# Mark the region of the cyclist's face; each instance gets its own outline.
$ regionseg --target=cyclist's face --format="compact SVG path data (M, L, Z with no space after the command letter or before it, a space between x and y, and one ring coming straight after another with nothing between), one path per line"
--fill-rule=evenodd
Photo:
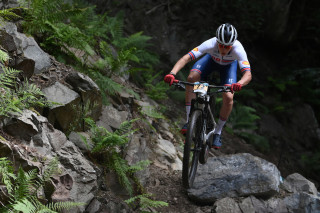
M218 42L219 53L223 56L227 55L230 51L232 48L232 46L229 46L223 45L219 43Z

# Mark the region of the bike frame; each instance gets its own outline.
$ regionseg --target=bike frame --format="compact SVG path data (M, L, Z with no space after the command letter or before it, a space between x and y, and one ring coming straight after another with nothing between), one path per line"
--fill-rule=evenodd
M193 86L193 90L197 97L191 101L191 108L189 116L189 122L184 149L183 165L182 174L183 185L187 188L192 187L196 174L198 163L205 164L207 160L209 151L211 145L209 141L211 136L213 135L216 127L216 122L215 122L213 113L211 109L211 103L216 100L213 96L217 93L222 92L226 92L230 91L230 87L224 86L220 86L210 85L205 82L198 82L192 83L174 80L175 85L184 89L185 89L185 85ZM209 90L215 88L216 90L212 92ZM208 124L212 125L214 126L208 126ZM211 119L211 123L209 123Z
M214 98L215 94L227 91L230 87L228 86L224 86L208 85L208 83L204 82L197 82L193 83L175 80L175 84L179 87L185 88L184 84L185 85L193 86L196 85L204 85L208 87L208 90L199 89L198 91L194 91L195 95L196 93L196 98L191 100L191 104L190 117L192 114L193 110L197 109L202 111L202 116L204 125L204 138L203 143L205 143L214 133L214 131L216 127L216 123L214 119L214 116L211 110L210 103L210 99ZM213 130L208 133L206 133L206 128L208 115L209 115L213 122ZM210 93L210 89L218 89L215 91Z

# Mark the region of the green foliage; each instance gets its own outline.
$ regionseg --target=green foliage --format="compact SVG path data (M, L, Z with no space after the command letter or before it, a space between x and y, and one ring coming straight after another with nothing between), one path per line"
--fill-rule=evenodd
M145 86L147 95L154 100L163 100L167 98L167 94L166 93L169 89L168 85L163 81L159 81L158 78L161 73L160 72L154 75L153 76L152 72L147 72L146 74L145 72L144 78L146 79L146 83Z
M0 27L1 25L1 18L5 20L12 20L18 18L22 18L13 11L17 8L8 8L10 9L6 9L0 10Z
M289 89L292 91L293 95L300 97L303 101L308 103L312 106L315 111L317 119L320 120L320 98L319 100L320 94L320 68L305 68L307 69L295 70L293 73L294 79L300 82L304 82L295 87Z
M320 149L318 149L314 151L313 150L312 154L302 154L301 156L301 160L303 165L307 172L312 173L314 173L318 176L320 173L320 167L319 163L320 159Z
M49 106L54 103L48 102L45 98L41 90L35 85L31 84L27 81L19 85L15 84L15 77L20 71L10 68L2 67L4 73L0 73L0 87L2 87L0 93L0 115L6 116L11 113L21 113L22 110L35 106L39 106L41 107L45 106Z
M0 172L1 182L5 184L7 188L9 194L12 194L13 190L13 181L16 179L16 175L14 174L14 170L12 166L12 163L5 158L0 158Z
M228 119L227 127L226 130L230 133L235 134L241 137L251 144L253 145L259 150L263 152L268 152L270 149L268 140L264 137L257 134L255 131L258 128L256 123L260 118L256 113L255 109L251 107L242 105L240 103L236 103ZM218 103L222 101L221 99L217 99Z
M253 130L257 129L256 121L261 118L255 114L256 112L256 110L255 109L251 107L238 104L235 104L235 105L230 116L229 115L228 123L235 132L245 130Z
M0 62L3 63L9 60L9 55L5 52L1 50L0 51Z
M125 201L128 204L134 207L137 202L139 207L143 212L148 212L144 210L146 210L149 208L155 208L164 207L168 206L168 203L161 201L156 201L149 198L153 196L150 194L143 194L131 198Z
M102 127L97 126L94 121L90 118L86 118L85 120L87 124L91 127L91 139L94 145L92 149L92 153L98 153L103 154L104 158L102 164L112 170L116 172L120 183L123 185L130 195L134 194L133 193L133 188L129 178L133 177L134 173L143 169L151 162L148 161L142 161L130 166L126 160L122 158L120 151L121 147L128 143L128 137L137 130L132 130L132 123L139 119L123 122L120 126L119 129L112 133Z
M25 8L25 13L23 17L25 21L23 23L24 28L28 34L35 35L42 34L50 31L49 27L46 23L63 23L68 17L81 12L81 10L77 10L73 8L62 0L54 0L50 1L44 0L19 0L20 5Z
M112 48L107 42L101 40L100 45L100 52L103 58L99 60L94 64L95 68L99 70L104 73L107 77L111 77L112 74L123 75L127 74L131 71L129 65L128 66L129 61L139 63L139 59L135 54L136 50L135 46L128 49L119 49L117 53Z
M0 208L1 212L19 212L21 211L26 213L47 212L55 212L60 211L63 209L70 209L76 206L84 205L84 203L66 202L49 203L45 205L39 201L39 197L38 195L44 184L50 180L50 177L58 172L58 163L57 159L51 160L42 174L38 174L37 168L26 172L20 167L17 172L17 174L14 174L14 170L10 161L6 158L0 158L0 172L1 181L6 187L8 191L9 204L5 205L1 203L4 207Z
M280 92L284 92L287 88L289 86L293 86L297 85L297 82L292 80L285 79L285 80L277 78L277 79L274 78L269 76L268 79L268 80L271 84L271 87L274 87L280 91Z
M94 51L88 42L89 41L90 41L89 37L82 33L80 29L76 27L62 23L52 23L48 21L46 21L47 29L47 34L49 34L42 43L42 47L46 48L50 49L49 48L53 49L55 47L64 52L72 56L77 57L74 52L69 48L73 47L77 50L83 50L86 54L86 56L93 55Z
M153 118L159 119L163 119L165 118L163 114L157 110L154 106L146 106L142 108L141 109L141 113L146 116Z
M106 95L114 95L119 91L123 90L123 86L117 83L110 78L104 75L99 72L95 72L93 69L93 71L90 75L95 81L99 87L101 91L102 98L103 104L107 105L108 103L108 96Z

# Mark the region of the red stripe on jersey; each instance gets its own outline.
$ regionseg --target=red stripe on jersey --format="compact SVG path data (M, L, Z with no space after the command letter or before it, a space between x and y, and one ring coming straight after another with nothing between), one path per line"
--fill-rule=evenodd
M196 59L195 55L191 52L188 53L193 61L194 60Z
M251 71L251 69L247 67L241 69L241 73L247 71Z
M201 74L201 71L198 69L191 69L190 72L196 72L200 74Z

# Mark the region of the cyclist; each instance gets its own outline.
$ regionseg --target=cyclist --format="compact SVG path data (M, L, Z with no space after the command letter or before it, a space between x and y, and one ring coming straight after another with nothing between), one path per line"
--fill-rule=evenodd
M193 82L208 80L209 75L214 71L218 71L220 74L220 84L223 85L231 86L231 92L223 93L223 101L219 116L219 120L213 136L212 147L216 149L220 148L222 144L221 139L221 132L232 110L234 92L241 90L242 86L246 85L250 82L252 78L250 64L243 46L237 39L237 32L233 25L226 23L219 26L216 32L216 36L204 42L179 59L169 74L164 77L164 81L168 83L171 87L176 74L188 63L194 60L198 59L193 66L188 77L188 82L195 83ZM186 86L186 95L185 100L186 106L187 122L181 130L181 134L186 134L191 106L191 100L195 97L192 86ZM241 79L237 82L237 62L238 64L242 75Z

